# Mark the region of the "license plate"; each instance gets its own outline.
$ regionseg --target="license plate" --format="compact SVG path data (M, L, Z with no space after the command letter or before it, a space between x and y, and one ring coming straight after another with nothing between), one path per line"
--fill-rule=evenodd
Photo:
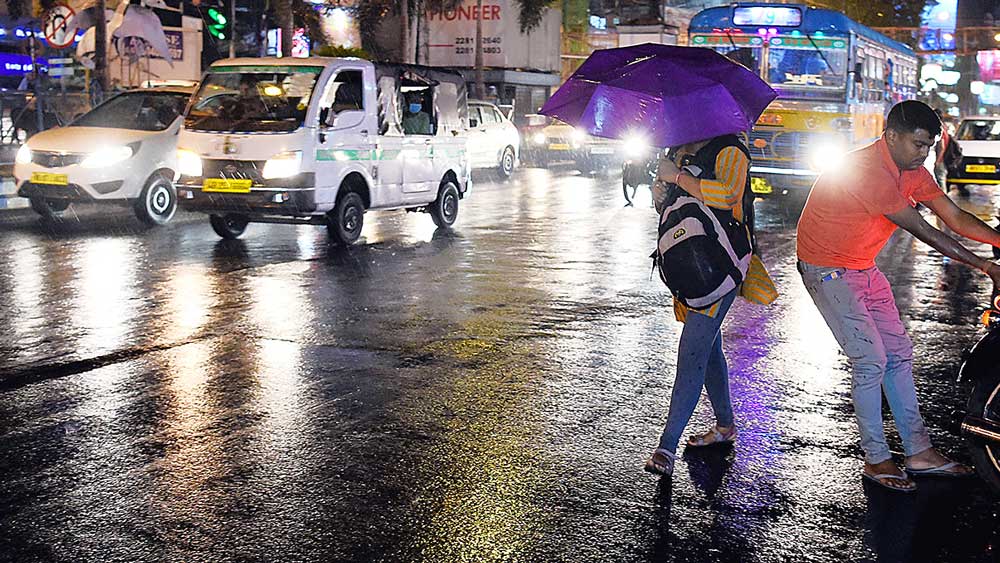
M235 179L209 178L204 180L202 190L206 192L239 193L249 193L253 181L249 179Z
M773 188L769 182L765 178L751 177L751 192L759 194L769 194L773 193Z
M970 173L996 173L996 165L966 165L965 170Z
M40 184L59 185L64 186L68 185L68 176L65 174L61 174L38 172L33 172L31 176L30 182L36 184Z
M548 147L551 150L569 150L570 148L569 144L561 143L552 143L554 144L549 144Z
M593 147L589 150L591 154L614 154L615 150L614 147Z

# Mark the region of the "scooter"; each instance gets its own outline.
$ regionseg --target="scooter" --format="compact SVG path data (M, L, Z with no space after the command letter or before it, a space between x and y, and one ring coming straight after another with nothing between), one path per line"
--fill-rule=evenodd
M1000 495L1000 288L994 288L991 308L984 312L982 319L988 331L970 350L959 371L959 382L972 382L972 389L965 412L955 413L954 418L960 432L966 439L968 449L978 473L994 492Z

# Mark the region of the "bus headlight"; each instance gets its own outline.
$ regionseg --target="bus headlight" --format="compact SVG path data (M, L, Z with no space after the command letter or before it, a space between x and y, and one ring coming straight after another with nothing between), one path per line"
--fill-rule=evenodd
M544 133L539 132L534 134L532 138L533 143L537 145L542 145L546 143L547 139Z
M264 165L262 175L264 179L275 179L293 177L301 171L302 151L289 151L277 155L272 158L267 160Z
M193 151L185 149L178 149L176 154L178 159L178 174L185 176L199 177L203 175L202 167L202 160L200 156Z
M651 147L645 137L638 135L630 135L623 140L623 149L626 156L631 159L637 159L645 157L649 152Z
M810 148L808 162L811 169L818 172L825 172L834 170L842 165L845 159L847 148L842 142L832 141L818 142Z

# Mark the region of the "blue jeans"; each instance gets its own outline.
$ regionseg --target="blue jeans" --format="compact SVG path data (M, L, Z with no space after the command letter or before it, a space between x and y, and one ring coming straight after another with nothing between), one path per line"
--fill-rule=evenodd
M888 280L876 267L860 270L817 266L800 261L798 267L807 290L844 352L849 357L852 370L852 397L863 450L868 463L875 464L891 459L890 450L886 442L882 414L882 398L883 392L891 410L907 456L912 456L930 448L931 442L919 410L912 372L912 344L901 321Z
M672 393L667 421L659 442L659 448L675 453L682 433L693 413L701 394L702 386L706 389L716 417L717 425L730 427L733 423L733 412L730 397L727 366L722 346L721 325L737 294L738 289L732 291L722 299L718 312L714 318L692 311L688 313L681 335L678 351L677 369Z

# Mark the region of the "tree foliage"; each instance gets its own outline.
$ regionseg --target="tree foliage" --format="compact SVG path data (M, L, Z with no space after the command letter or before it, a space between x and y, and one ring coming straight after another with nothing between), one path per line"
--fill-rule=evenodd
M909 0L846 0L842 2L829 2L830 8L842 10L847 16L861 24L872 27L919 27L921 23L921 15L925 8L925 3Z

